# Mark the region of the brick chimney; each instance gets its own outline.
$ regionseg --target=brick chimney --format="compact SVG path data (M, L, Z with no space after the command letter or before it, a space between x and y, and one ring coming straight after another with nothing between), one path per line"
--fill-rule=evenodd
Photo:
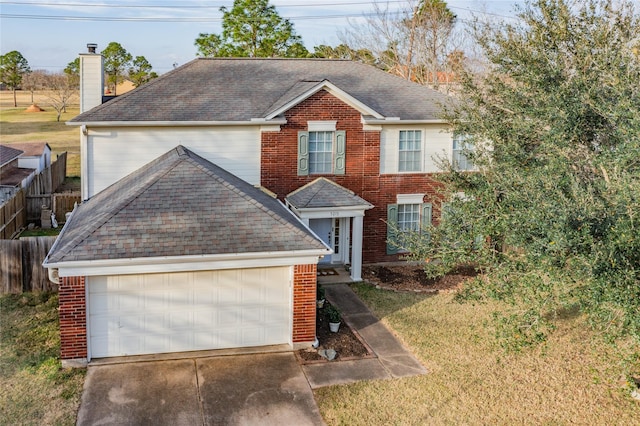
M79 58L80 60L80 114L102 104L104 91L104 84L103 55L96 53L97 44L89 43L87 45L88 53L81 53Z

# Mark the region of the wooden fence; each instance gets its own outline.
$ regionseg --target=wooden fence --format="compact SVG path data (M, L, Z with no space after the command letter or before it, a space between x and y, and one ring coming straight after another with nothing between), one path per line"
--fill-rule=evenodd
M27 237L16 240L0 240L0 294L13 293L20 293L30 291L57 291L57 286L48 280L48 270L43 267L42 263L57 237Z
M0 239L10 239L25 226L26 226L27 221L25 193L21 189L15 196L0 206Z
M35 177L28 188L26 196L26 201L27 223L39 222L41 217L41 212L44 207L48 209L54 209L54 193L64 181L66 173L67 153L65 152L57 156L57 160ZM60 216L56 210L56 218L59 222L64 220L64 211ZM79 202L80 197L78 193L77 197Z
M42 208L53 209L56 219L59 223L65 222L65 213L72 211L76 202L80 204L81 194L77 192L59 193L53 192L64 182L67 156L66 152L58 156L57 160L41 173L35 177L26 192L21 190L12 198L0 206L0 239L10 239L29 223L40 223Z

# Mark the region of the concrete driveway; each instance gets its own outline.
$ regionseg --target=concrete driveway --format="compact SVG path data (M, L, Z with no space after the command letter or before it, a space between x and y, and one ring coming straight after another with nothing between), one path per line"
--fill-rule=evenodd
M78 417L78 425L254 425L324 425L308 382L292 353L272 353L129 363L93 366L89 367Z

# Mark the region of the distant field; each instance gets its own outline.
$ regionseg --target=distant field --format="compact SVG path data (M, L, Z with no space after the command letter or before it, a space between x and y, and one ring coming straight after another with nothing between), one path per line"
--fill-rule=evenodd
M79 104L74 104L63 114L58 123L56 111L48 105L45 92L34 92L33 102L45 110L44 112L24 112L32 104L31 92L17 91L17 109L13 105L13 93L9 91L0 91L0 143L10 145L11 143L40 141L49 143L54 155L68 151L67 176L80 176L80 143L78 126L65 126L65 122L79 114Z

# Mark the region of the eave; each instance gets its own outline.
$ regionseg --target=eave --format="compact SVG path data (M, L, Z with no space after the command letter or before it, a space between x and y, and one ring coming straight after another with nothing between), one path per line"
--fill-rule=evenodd
M286 266L298 264L316 264L321 257L334 253L330 247L323 249L286 251L222 254L206 255L174 256L119 259L49 262L46 258L42 266L49 269L57 269L59 277L136 274L198 271L279 266Z
M64 124L71 126L104 127L200 127L223 126L251 126L274 125L283 125L287 123L286 119L282 118L265 119L263 118L252 118L251 120L237 121L97 121L79 122L68 121Z

